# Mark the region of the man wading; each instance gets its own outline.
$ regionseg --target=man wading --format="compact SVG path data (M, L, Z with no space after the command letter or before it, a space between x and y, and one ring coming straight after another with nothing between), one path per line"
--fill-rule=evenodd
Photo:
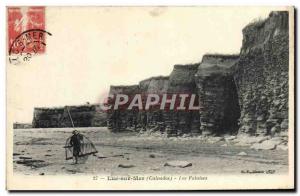
M75 130L71 133L73 133L73 137L72 135L70 141L70 146L74 147L73 148L73 159L75 159L75 164L79 163L78 162L78 158L81 153L82 153L81 150L81 144L83 140L83 136L76 130Z

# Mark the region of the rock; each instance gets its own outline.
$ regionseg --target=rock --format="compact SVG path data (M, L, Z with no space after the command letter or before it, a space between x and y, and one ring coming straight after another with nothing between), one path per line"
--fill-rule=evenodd
M153 153L148 156L151 158L163 157L163 155L155 153Z
M119 154L111 156L112 157L120 157L124 158L124 155L122 154Z
M39 175L45 175L45 173L41 172L43 173L39 173Z
M243 136L238 138L237 139L238 143L236 145L242 146L246 146L256 143L260 143L270 138L267 136L260 136L256 137L250 136Z
M281 124L280 126L282 130L287 130L288 128L288 119L284 119Z
M279 135L282 137L288 137L288 131L281 131Z
M227 147L229 145L225 143L226 144L220 145L223 147Z
M269 139L271 137L267 136L263 136L265 137L257 137L257 143L261 143Z
M158 167L154 167L156 168L151 168L151 170L156 171L160 171L160 168Z
M107 158L106 156L97 156L98 159L102 159Z
M227 136L229 137L225 137L226 142L227 141L231 141L237 138L236 136Z
M13 153L13 156L18 156L22 154L19 153Z
M77 172L81 172L74 169L67 169L67 171L73 174L76 174Z
M285 141L280 137L275 137L273 138L272 138L268 141L272 141L274 144L278 145L283 143Z
M19 159L31 159L33 158L29 157L20 156Z
M278 100L274 100L273 103L276 107L277 106L280 104L280 101Z
M184 134L183 133L182 138L185 138L192 137L188 134Z
M192 163L185 161L170 161L166 163L165 162L164 166L177 167L183 168L192 166Z
M279 125L275 125L275 126L271 128L271 136L273 136L277 133L280 133L280 129L281 129Z
M203 136L210 136L212 134L211 131L205 130L203 130L202 133Z
M252 149L261 150L272 150L276 148L276 142L269 140L267 140L261 143L257 143L253 144L250 148Z
M251 144L243 142L238 142L233 145L240 146L250 146Z
M288 146L286 145L279 145L275 148L278 150L288 151L286 150L288 150Z
M241 152L236 155L240 156L247 156L248 154L244 152Z
M136 167L134 165L130 164L119 164L118 167L123 168L129 168Z
M266 124L268 127L272 127L276 125L277 121L278 120L272 119L269 118L266 122Z
M259 150L260 149L260 145L262 144L256 143L254 144L249 148L252 149Z
M226 140L223 138L225 137L210 137L208 140L209 143L215 143Z
M263 115L261 115L257 117L257 121L264 121L264 119L265 119Z

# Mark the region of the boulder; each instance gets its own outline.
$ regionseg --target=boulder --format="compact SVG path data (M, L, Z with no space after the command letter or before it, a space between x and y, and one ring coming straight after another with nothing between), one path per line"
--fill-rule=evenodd
M216 143L222 141L224 141L224 137L210 137L208 140L209 143Z
M157 167L153 167L155 168L150 168L150 170L156 171L160 171L161 168Z
M283 138L279 137L275 137L269 140L271 141L275 144L278 145L283 143L284 142Z
M192 166L192 163L185 161L170 161L166 163L165 162L164 166L177 167L183 168Z
M279 125L275 125L275 126L271 128L271 133L269 133L273 136L278 133L280 133L280 131L281 129Z
M241 152L236 155L240 156L247 156L248 154L244 152Z
M123 168L129 168L136 167L134 165L130 164L119 164L118 167Z
M238 137L234 136L227 136L229 137L225 137L226 142L227 141L231 141L236 139Z
M288 150L288 146L286 145L279 145L275 148L278 150L288 151L286 150Z
M280 132L279 136L282 137L286 137L287 139L288 135L288 132L287 131L283 131L281 132Z
M239 142L235 144L241 146L246 146L256 143L260 143L264 141L269 139L269 137L265 136L260 136L256 137L250 136L242 136L244 137L240 137L235 140L236 141L237 141Z
M276 141L268 140L265 141L261 143L257 143L253 144L250 148L252 149L261 150L271 150L275 149L277 144L276 145Z
M250 146L251 144L244 142L238 141L233 145L240 146Z
M161 157L159 158L163 157L163 155L156 153L152 153L148 156L151 158L158 158Z
M281 124L280 126L282 130L287 130L288 128L288 119L284 119Z

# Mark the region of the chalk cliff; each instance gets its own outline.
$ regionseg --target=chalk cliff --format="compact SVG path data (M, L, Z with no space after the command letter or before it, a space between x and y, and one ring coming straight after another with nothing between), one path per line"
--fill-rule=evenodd
M106 114L100 109L98 105L82 105L78 106L71 106L51 108L34 108L34 115L32 123L32 128L43 128L66 127L72 127L72 123L68 113L68 109L72 119L75 127L89 127L106 126Z
M166 126L166 132L170 135L181 135L185 134L190 133L198 134L200 125L199 122L199 111L178 110L164 110L164 118ZM174 94L197 94L197 90L195 80L195 75L197 71L199 64L190 64L186 65L174 65L173 71L171 72L169 80L169 84L167 89L167 93L171 95ZM198 97L195 98L198 100Z
M230 134L236 134L238 127L237 121L240 116L240 111L237 92L233 76L233 67L239 59L239 55L214 55L210 54L204 55L201 63L196 74L196 80L198 93L199 97L199 101L201 106L200 113L200 118L201 128L202 134L208 134L206 135L214 134L218 135L227 133Z
M132 109L134 110L129 110L127 109L128 105L125 105L116 110L113 109L115 100L117 94L121 94L126 95L130 98L132 98L135 94L139 94L140 90L138 85L131 85L127 86L123 85L125 86L111 86L110 89L109 94L114 96L115 97L109 99L108 104L112 107L110 110L106 111L107 113L108 128L112 129L114 131L120 131L130 129L134 129L134 127L136 127L138 119L138 115L137 108Z
M166 77L162 76L152 77L141 81L138 85L124 86L110 86L110 95L125 94L132 98L136 94L141 94L143 105L148 94L168 95L177 94L196 94L200 110L189 111L185 110L161 110L156 106L152 106L149 111L135 109L130 111L124 107L117 110L99 111L95 106L85 106L71 107L70 110L75 126L102 126L107 114L108 128L114 131L130 130L135 131L143 131L147 130L158 131L171 135L196 134L214 135L231 134L266 135L287 134L288 126L288 91L289 39L288 12L271 12L267 19L254 22L246 26L243 30L243 42L239 55L205 54L200 63L184 65L175 65L170 75ZM36 108L34 114L33 127L62 127L71 126L65 108ZM112 105L115 99L110 99L108 103Z
M289 46L288 19L288 12L271 12L268 18L264 20L255 22L250 24L243 29L243 42L240 54L240 58L236 65L236 68L234 76L236 84L238 88L239 103L241 108L240 127L239 132L252 135L262 135L269 134L273 135L282 132L286 132L288 128L288 84Z
M165 128L165 121L163 116L163 112L164 111L160 110L159 105L153 105L155 106L151 106L148 110L145 110L139 111L138 126L139 129L145 131L145 130L150 129L163 132ZM142 94L142 99L144 107L145 106L147 95L154 94L161 95L168 92L167 91L169 83L169 77L167 76L155 76L157 77L152 77L139 82L140 93Z

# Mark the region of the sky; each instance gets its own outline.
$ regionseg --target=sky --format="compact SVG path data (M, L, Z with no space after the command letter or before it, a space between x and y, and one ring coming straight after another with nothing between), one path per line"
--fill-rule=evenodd
M12 118L14 122L32 122L34 107L52 107L90 103L98 103L108 93L110 85L133 85L144 79L154 76L170 74L174 64L184 64L200 62L203 55L209 53L232 54L239 54L242 42L242 29L249 23L260 18L266 18L271 10L282 9L273 7L168 7L46 7L46 30L53 35L47 37L46 53L32 57L31 61L18 66L7 63L7 106L8 116Z

